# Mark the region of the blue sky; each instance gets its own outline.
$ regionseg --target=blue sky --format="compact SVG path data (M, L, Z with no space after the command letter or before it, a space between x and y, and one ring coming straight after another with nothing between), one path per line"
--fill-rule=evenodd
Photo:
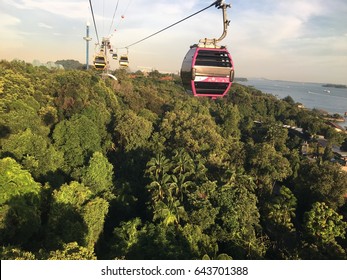
M227 46L233 57L237 76L242 77L260 77L285 80L340 83L347 85L347 0L226 0L233 5L228 11L228 16L231 21L228 34L222 44ZM75 59L85 63L85 27L87 21L91 22L91 36L93 40L90 45L90 57L94 53L96 38L88 0L0 0L0 58L11 60L15 58L30 62L37 58L43 62L61 59ZM112 17L118 0L92 0L99 36L110 36L115 49L131 44L211 4L214 0L151 0L119 0L118 9L112 26ZM190 19L129 49L130 66L133 71L146 67L161 71L178 72L185 54L191 45L198 42L200 38L218 38L222 31L222 12L214 7ZM118 67L113 61L112 67ZM119 49L120 54L126 50Z

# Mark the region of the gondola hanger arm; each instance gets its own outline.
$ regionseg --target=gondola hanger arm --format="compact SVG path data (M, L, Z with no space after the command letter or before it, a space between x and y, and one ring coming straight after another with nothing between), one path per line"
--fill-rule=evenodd
M217 43L221 42L226 36L228 27L230 24L230 20L228 20L227 13L227 8L231 8L231 4L227 4L223 2L225 1L217 1L219 2L214 5L219 9L222 9L223 17L223 32L221 36L217 39L210 39L206 38L202 39L199 40L199 46L204 47L218 48Z

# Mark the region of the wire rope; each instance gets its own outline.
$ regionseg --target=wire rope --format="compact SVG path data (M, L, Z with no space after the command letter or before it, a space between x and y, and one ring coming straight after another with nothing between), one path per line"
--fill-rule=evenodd
M102 4L103 10L102 8L103 13L102 17L103 19L102 24L103 22L102 32L104 35L105 25L105 0L103 0L103 6Z
M160 30L146 37L131 44L124 47L118 48L121 49L126 49L130 47L140 43L162 32L184 21L214 6L218 6L220 5L222 1L221 0L217 0L210 5L202 9L197 12L193 13L193 14L186 17Z
M118 0L116 5L114 13L112 19L111 24L109 30L109 32L108 32L110 35L111 31L114 21L117 10L118 10L119 0Z
M132 2L132 0L130 0L128 3L128 4L125 9L122 15L121 14L121 19L119 19L118 23L116 25L116 30L117 30L122 22L127 11Z
M92 15L94 26L95 31L97 39L97 43L100 45L99 37L96 24L94 13L92 4L91 0L89 0L90 7Z

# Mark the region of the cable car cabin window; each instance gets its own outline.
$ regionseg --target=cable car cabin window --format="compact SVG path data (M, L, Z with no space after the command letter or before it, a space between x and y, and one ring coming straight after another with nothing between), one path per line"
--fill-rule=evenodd
M199 50L196 58L195 65L200 66L224 67L232 68L230 67L232 67L230 59L227 52L219 51Z
M104 70L105 69L105 65L97 65L97 63L94 67L98 70L101 69L99 70Z
M210 94L217 95L223 95L227 90L229 86L229 83L221 83L203 82L196 82L194 83L196 94L200 95L207 94L212 95Z
M105 60L101 59L96 59L94 63L99 64L105 64Z

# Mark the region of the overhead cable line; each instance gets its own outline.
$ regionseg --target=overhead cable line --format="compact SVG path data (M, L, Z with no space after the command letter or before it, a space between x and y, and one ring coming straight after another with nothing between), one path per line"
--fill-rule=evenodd
M115 29L118 29L121 23L124 18L126 13L129 8L130 4L131 6L132 0L130 0L128 3L128 4L125 9L121 15L121 17L115 27L117 28Z
M91 0L89 0L91 10L94 26L94 27L97 39L98 44L100 45L100 43L98 33L96 24L95 19L93 8Z
M152 34L146 37L131 44L124 47L118 49L123 49L128 48L146 40L168 29L190 18L212 7L213 6L219 7L222 1L223 0L217 0L210 5L189 16L185 17L185 18L174 23Z
M101 10L103 11L102 18L103 18L102 25L103 23L102 29L102 33L104 33L105 27L105 0L103 0L103 6L102 4L103 9Z
M119 0L118 0L116 6L113 16L109 30L108 34L109 33L110 35L111 31L114 21L117 10L118 10Z

